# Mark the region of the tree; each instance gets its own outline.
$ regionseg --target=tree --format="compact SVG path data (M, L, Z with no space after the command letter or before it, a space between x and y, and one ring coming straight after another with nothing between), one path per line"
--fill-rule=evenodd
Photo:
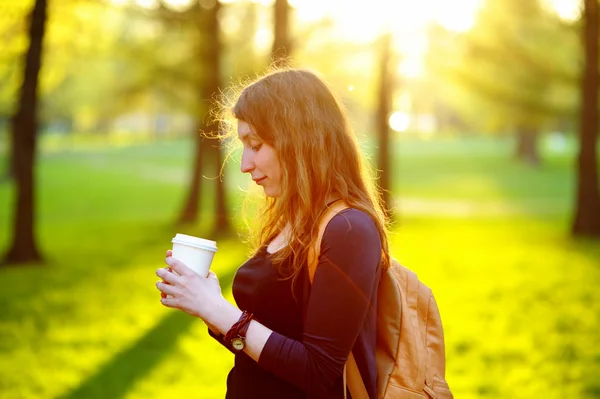
M170 109L190 115L195 119L193 161L187 192L177 217L177 223L191 223L197 220L204 201L208 199L206 191L210 184L216 183L215 193L210 198L215 200L215 228L219 234L225 234L230 230L224 178L220 173L224 156L220 149L221 143L214 138L218 124L212 123L209 115L211 105L219 94L224 75L234 78L255 71L258 58L255 53L254 42L248 39L256 34L256 14L258 5L254 3L238 2L229 3L226 7L214 0L198 0L179 5L165 0L158 2L158 8L152 9L130 7L126 26L129 31L121 40L121 50L127 47L123 53L125 65L138 63L142 73L126 76L122 83L126 95L120 95L119 99L134 99L151 91L153 97L159 94L160 100L166 99ZM237 29L222 30L220 24L223 19L244 21ZM134 37L137 25L147 32L148 28L160 32L149 38ZM213 171L218 177L208 179L204 176L214 176ZM125 71L139 69L129 67Z
M275 0L274 9L274 39L272 49L272 57L274 65L278 67L283 67L289 65L289 57L292 51L291 38L289 26L290 14L290 7L287 0Z
M206 78L205 87L207 98L213 98L219 94L222 80L221 75L221 71L222 45L219 20L219 15L220 5L219 1L215 1L215 5L207 11L207 19L206 28L208 36L213 39L207 43L206 53L207 69L208 75ZM215 170L219 172L216 182L216 219L214 228L215 234L228 234L231 230L226 199L224 176L220 173L223 160L221 145L221 141L217 138L209 138L208 147L209 153L215 164ZM209 122L206 127L211 130L218 129L218 124Z
M379 153L378 162L379 177L378 181L388 216L394 210L390 193L391 169L389 153L390 131L388 119L391 112L394 77L391 71L391 55L392 37L391 33L387 33L381 36L380 41L378 72L379 80L377 90L378 94L377 99L376 127L378 136L378 149Z
M454 70L453 77L470 91L479 97L494 117L497 131L515 131L517 139L516 158L533 165L539 164L540 160L537 143L538 136L544 129L555 126L560 119L571 118L575 115L576 71L572 70L572 59L578 55L572 49L569 29L537 1L505 0L486 0L473 29L460 38L462 65Z
M242 77L251 76L258 70L262 70L268 66L268 58L271 50L264 48L260 55L254 40L249 40L249 38L255 38L259 27L259 14L263 14L271 11L272 7L259 4L255 2L245 2L230 3L221 9L224 14L221 18L233 19L244 22L238 25L238 29L226 29L221 32L222 42L227 44L223 46L222 63L222 76L227 76L234 79Z
M221 63L222 51L221 31L219 21L220 1L215 1L196 8L201 12L201 22L199 26L205 31L201 33L210 39L199 42L197 47L198 61L206 66L205 74L199 81L198 93L203 98L206 105L205 114L210 107L210 102L219 95L221 84ZM202 164L207 161L211 161L216 166L215 170L220 172L223 159L220 140L214 138L218 124L214 123L203 115L198 118L198 127L195 137L195 150L193 171L187 197L179 219L180 223L188 223L196 220L198 213L198 208L201 198ZM224 176L219 172L219 177L216 181L216 194L215 199L216 210L215 233L222 234L227 234L231 229L226 201Z
M575 215L572 230L575 236L591 236L600 237L600 198L598 180L597 152L596 148L599 124L598 98L599 80L599 58L600 14L598 0L584 0L582 35L584 47L584 60L581 84L581 104L579 134L579 152L577 162L577 193Z
M32 7L13 2L0 5L0 36L2 43L0 50L0 129L10 131L10 122L14 116L14 111L19 90L22 83L22 63L14 61L20 58L27 48L23 44L28 27L28 16ZM12 135L8 135L10 149L11 148L6 165L1 165L0 174L0 183L9 181L14 177L15 169L13 152L14 146Z
M35 217L35 182L34 169L36 157L37 129L37 110L38 102L37 93L47 15L47 0L35 0L30 16L29 37L30 41L25 57L25 64L23 82L21 87L17 111L12 120L13 151L14 161L14 173L17 195L15 206L13 230L13 241L5 259L7 263L23 263L38 262L42 260L36 244L34 231Z

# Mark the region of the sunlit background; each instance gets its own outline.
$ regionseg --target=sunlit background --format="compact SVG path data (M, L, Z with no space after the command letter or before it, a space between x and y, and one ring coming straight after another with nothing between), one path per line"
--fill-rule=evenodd
M392 217L391 253L433 289L440 307L446 335L447 379L457 399L600 398L600 243L576 234L577 190L582 170L577 168L581 137L584 7L580 0L369 0L288 0L286 27L277 35L276 0L49 0L38 91L37 160L35 166L34 237L41 260L0 265L0 398L83 398L223 398L232 356L211 339L201 321L159 306L154 273L176 232L217 239L219 249L213 265L226 295L231 299L231 279L249 251L241 236L251 224L242 204L246 193L260 200L260 189L239 172L239 153L234 150L218 178L225 155L211 140L198 145L198 130L211 130L210 105L231 95L231 90L280 62L317 71L327 80L344 105L366 161L374 167ZM16 228L18 173L10 166L16 140L12 134L29 42L27 17L36 0L3 0L0 9L0 260L13 245ZM275 43L286 50L282 58Z

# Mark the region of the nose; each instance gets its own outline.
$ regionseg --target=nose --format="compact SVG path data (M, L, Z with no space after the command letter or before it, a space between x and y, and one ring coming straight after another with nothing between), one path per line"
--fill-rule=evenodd
M254 168L254 163L252 155L246 150L244 150L242 154L241 165L241 172L244 173L250 173Z

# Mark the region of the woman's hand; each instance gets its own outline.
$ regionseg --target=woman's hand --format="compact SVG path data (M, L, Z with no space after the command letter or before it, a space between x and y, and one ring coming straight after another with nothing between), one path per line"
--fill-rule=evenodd
M167 251L165 262L171 267L157 269L156 274L163 280L156 283L157 288L161 291L161 303L165 306L182 310L188 314L202 318L208 325L225 300L222 295L218 279L212 270L206 278L200 276L181 262L172 257L172 251Z

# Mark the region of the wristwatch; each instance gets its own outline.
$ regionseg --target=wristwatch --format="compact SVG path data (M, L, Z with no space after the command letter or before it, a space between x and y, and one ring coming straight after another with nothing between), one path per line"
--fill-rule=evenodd
M231 347L237 351L243 351L243 350L245 347L245 337L240 336L236 336L231 342Z
M236 336L231 340L231 344L232 348L239 352L243 351L245 347L245 343L246 335L247 330L251 321L250 317L243 321L245 322L240 326Z
M224 338L224 342L230 345L235 352L241 352L245 347L245 343L246 333L250 323L254 315L244 310L240 318L231 328L227 333Z

